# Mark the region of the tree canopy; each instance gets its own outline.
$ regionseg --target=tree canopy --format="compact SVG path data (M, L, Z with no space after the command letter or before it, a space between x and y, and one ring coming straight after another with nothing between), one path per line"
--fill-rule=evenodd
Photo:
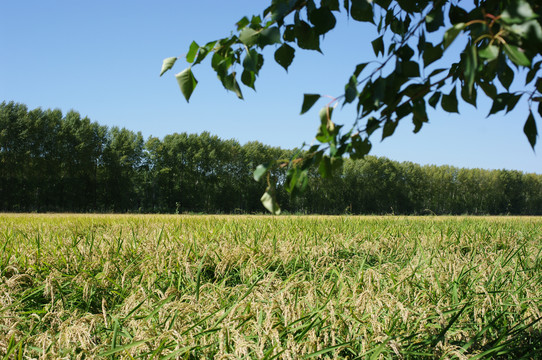
M440 107L444 112L457 113L460 100L476 107L479 95L488 97L493 103L488 116L501 112L510 113L519 103L528 105L529 112L523 129L529 143L534 148L538 135L536 119L542 117L542 79L540 72L542 61L542 6L539 0L417 0L321 0L318 5L314 0L272 0L261 16L244 17L236 23L236 31L229 36L200 45L195 42L190 43L186 58L190 66L175 75L184 97L189 100L198 83L192 69L207 57L211 57L211 65L224 87L242 99L242 85L254 89L255 81L264 63L264 48L275 47L274 60L287 71L298 50L320 51L320 42L325 34L333 30L342 12L343 17L374 25L378 35L366 43L374 50L375 61L358 63L344 87L344 93L338 95L321 109L316 137L318 144L311 146L305 153L259 165L254 174L256 180L266 177L269 184L261 202L271 213L281 212L274 197L275 181L268 170L279 166L288 168L285 189L292 194L302 191L307 187L309 167L316 167L323 177L328 177L342 165L344 155L357 160L371 151L371 136L377 129L382 128L382 139L392 136L400 120L411 119L416 134L428 121L427 106ZM339 104L356 106L357 116L348 124L336 124L333 120L333 111ZM304 94L300 113L306 113L321 98L321 94ZM445 56L453 62L444 61L445 52L457 38L463 38L465 45L462 51ZM178 57L165 58L160 75L172 68Z
M63 115L60 110L29 109L23 104L1 102L0 108L0 211L111 212L152 212L259 213L263 209L258 199L267 184L252 181L254 166L279 158L291 158L299 151L267 146L258 142L250 142L242 145L234 140L223 140L206 132L199 134L170 134L161 139L151 136L144 142L142 135L124 128L106 128L72 110ZM400 163L384 158L367 156L363 159L346 159L337 176L325 179L318 175L318 168L309 168L310 187L300 195L291 197L283 186L277 188L276 197L285 212L315 214L501 214L542 215L542 174L525 174L518 171L500 170L463 169L447 166L421 166L410 162ZM270 169L271 177L283 184L286 178L287 167Z

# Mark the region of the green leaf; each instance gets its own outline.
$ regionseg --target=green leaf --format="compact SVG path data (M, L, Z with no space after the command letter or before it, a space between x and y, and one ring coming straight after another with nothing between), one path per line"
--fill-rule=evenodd
M488 46L478 51L478 55L482 58L488 60L486 61L490 62L494 60L498 58L499 53L499 47L494 45L488 45Z
M175 75L176 78L182 93L187 101L188 102L198 82L195 78L191 70L191 67L190 67Z
M254 90L255 90L255 86L256 76L254 72L252 71L244 70L241 75L241 79L242 83L251 88Z
M151 339L143 340L130 343L125 345L119 346L104 352L98 355L98 356L103 357L107 357L107 356L115 354L115 353L130 349L131 348L139 346L146 343L146 342L151 340L155 338Z
M483 81L479 81L477 82L487 96L493 99L497 96L497 92L496 88L494 84Z
M505 59L502 55L499 59L498 69L497 76L502 85L508 90L510 87L513 81L514 77L514 72L507 64Z
M236 23L237 29L238 31L242 29L248 25L249 23L250 25L250 20L245 16Z
M409 46L407 45L405 45L398 49L396 53L399 58L404 61L410 60L413 56L415 53L413 49Z
M529 3L523 0L517 1L511 1L510 4L506 10L501 13L500 19L507 24L520 24L538 17L531 7Z
M397 71L402 75L409 78L419 77L420 76L419 65L417 62L411 61L403 61L399 63L399 65Z
M432 63L442 58L443 52L443 50L440 44L435 46L431 43L427 42L424 47L423 54L424 66L426 67Z
M295 4L295 1L278 1L276 2L272 2L271 6L264 10L264 17L270 15L272 21L277 21L278 24L282 26L284 18L292 9Z
M212 68L214 69L221 81L223 81L222 78L226 76L229 68L232 64L232 57L223 57L220 53L216 52L215 52L212 57L211 64Z
M393 17L391 21L390 28L392 32L401 36L405 35L409 28L410 22L410 18L407 16L403 22L400 18Z
M236 72L232 72L232 73L226 76L223 76L221 79L223 86L228 90L233 92L237 95L239 99L243 99L243 96L240 88L236 78Z
M469 20L468 14L467 11L462 8L458 6L454 6L453 3L450 8L449 14L449 18L450 22L452 25L457 24L463 22L468 22Z
M322 6L327 6L330 10L339 11L340 9L339 1L337 0L322 0L321 2Z
M297 40L297 44L300 48L308 50L315 50L321 52L319 40L319 36L315 30L309 24L304 21L300 21L295 27L294 32L295 30L295 36Z
M331 119L334 108L333 107L325 106L320 110L319 115L321 124L321 128L323 132L326 137L329 137L336 132L335 124L333 123ZM319 139L319 141L323 142L327 142L331 139L328 138L327 140L323 140Z
M258 40L260 33L257 31L249 27L244 27L239 36L239 40L244 44L249 47L253 46L254 45L258 42Z
M387 9L390 5L392 1L393 0L374 0L374 3L378 4L381 7L385 9Z
M258 45L262 48L268 45L276 44L281 43L281 37L279 28L277 26L273 26L273 27L266 28L261 31L258 40Z
M345 103L350 103L354 101L358 94L357 87L357 79L353 74L349 80L349 81L345 87Z
M304 94L304 95L301 112L300 114L303 114L310 110L315 103L319 100L321 96L317 94Z
M405 102L405 103L401 105L395 109L395 112L397 116L397 120L399 120L409 115L413 112L413 108L410 104L409 102Z
M396 0L400 7L405 11L409 13L414 13L412 12L418 11L420 5L417 3L422 3L418 1L418 2L410 0Z
M425 33L422 29L421 33L418 38L418 45L417 43L418 54L422 54L425 50L426 46L426 40Z
M194 61L199 48L199 45L194 41L190 44L189 50L186 56L186 60L188 63L192 63Z
M210 51L212 51L216 43L216 41L215 41L207 43L204 47L200 47L199 52L198 50L197 56L193 65L200 63L203 61Z
M251 49L251 50L247 52L244 59L242 64L245 70L255 72L259 71L258 70L258 55L259 55L257 51L253 49Z
M384 22L386 27L390 26L392 22L395 17L394 9L392 8L389 9L387 9L386 14L386 15L384 18Z
M243 66L245 70L251 71L257 74L263 64L263 56L256 51L255 49L251 49L246 55L243 61Z
M510 94L510 96L506 103L506 105L507 109L505 114L506 114L513 110L519 101L522 96L521 92L520 94Z
M388 53L390 53L395 52L395 51L397 44L394 42L392 43L388 46Z
M269 171L270 167L275 163L272 162L268 162L270 163L266 163L258 165L253 174L254 180L256 181L260 181L261 178Z
M390 119L387 119L385 123L383 128L382 139L383 140L388 137L392 135L397 127L398 123Z
M331 142L334 138L334 134L339 130L331 120L331 115L334 109L326 106L321 109L319 114L320 118L320 125L316 134L316 139L322 143L327 143Z
M291 24L286 26L283 33L283 37L284 41L293 42L295 39L295 26Z
M252 16L251 20L251 24L253 28L260 29L261 27L262 20L260 16L258 15L254 16Z
M458 108L458 102L456 94L456 87L454 87L450 93L451 94L444 95L442 96L441 105L443 109L444 110L450 113L459 113Z
M324 155L321 160L320 162L318 171L323 178L327 178L331 176L332 174L332 170L330 158L328 155Z
M354 20L362 22L369 22L373 23L374 19L373 8L369 0L351 0L350 14Z
M412 98L425 97L426 94L429 93L430 88L428 84L423 84L415 83L407 86L401 93Z
M464 79L465 81L466 93L469 99L471 97L475 80L477 68L477 60L476 45L468 45L465 51L464 70Z
M391 79L387 79L382 77L376 79L372 85L372 99L371 97L373 109L376 109L382 105L382 104L389 95L389 94L386 93L387 84L387 80L391 82Z
M522 45L527 53L530 51L532 52L539 53L542 45L542 26L539 20L535 19L521 24L515 25L510 26L510 31L514 33L523 39Z
M439 99L440 101L441 93L437 91L432 95L428 101L429 105L436 109L436 104L437 106Z
M287 191L293 195L295 195L297 191L298 181L301 174L301 169L298 167L293 167L289 168L286 175L287 175L287 179L284 187Z
M428 32L434 32L438 30L441 26L444 26L444 21L443 10L440 8L434 8L433 10L429 12L425 19L426 28Z
M324 151L325 150L318 150L319 146L318 144L311 146L307 153L308 154L308 158L303 163L302 167L300 167L304 170L308 170L311 167L318 167L322 158Z
M316 151L319 149L319 145L317 144L313 145L312 145L307 152L309 154L310 154L314 153L316 157L319 154L321 154L322 150ZM316 161L319 162L319 161L320 160Z
M355 135L357 136L352 137L352 149L350 152L350 157L355 160L356 159L360 159L362 158L369 153L372 147L372 145L369 140L368 138L362 139L359 135Z
M413 116L412 120L415 126L414 133L418 133L422 127L423 123L429 122L428 121L428 117L427 117L425 101L424 102L423 98L413 102Z
M531 62L523 52L518 49L518 47L512 45L506 44L504 46L504 50L512 62L514 62L516 65L528 67L531 65Z
M538 135L536 123L533 115L531 111L525 123L523 130L532 148L534 149L537 139Z
M308 170L302 170L299 175L297 183L297 187L301 193L305 191L308 186L308 180L309 182L308 174Z
M502 93L495 96L492 106L488 115L489 116L505 109L509 100L511 96L511 94L507 93Z
M477 107L477 92L475 88L472 88L469 93L469 90L467 86L462 86L461 89L461 95L463 99L464 100L475 107Z
M380 121L374 117L370 117L367 121L367 122L365 130L368 136L369 136L380 127Z
M165 59L164 58L161 70L160 75L161 76L167 71L172 68L177 59L177 57L170 57Z
M307 359L315 357L323 358L320 356L322 355L352 343L352 341L348 341L350 342L347 342L335 345L319 350L315 352L304 355L302 359Z
M275 52L274 57L276 62L280 65L287 71L289 66L290 66L293 61L295 54L295 49L287 44L284 44L278 48Z
M336 24L336 18L328 7L324 6L314 10L309 13L309 20L314 26L317 34L324 34L334 28Z
M368 64L369 63L361 63L357 65L354 72L354 76L357 77L359 76L364 69Z
M383 53L381 54L384 55L384 48L383 35L382 35L371 42L375 54L378 58L379 53Z
M260 200L264 207L270 212L275 215L279 215L281 211L279 205L276 200L274 188L268 187L263 195Z
M541 61L538 61L529 71L526 76L526 78L525 85L526 85L533 81L536 75L539 70L542 63L542 59Z
M372 101L374 98L373 84L370 80L366 82L358 97L357 111L359 115L362 110L362 116L366 115L372 111L374 107L374 102Z
M459 34L465 27L465 23L457 23L446 31L443 39L444 49L447 49L453 42Z

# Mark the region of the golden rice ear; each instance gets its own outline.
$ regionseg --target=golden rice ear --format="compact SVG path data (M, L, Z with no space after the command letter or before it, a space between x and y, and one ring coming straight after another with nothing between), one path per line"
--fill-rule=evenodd
M220 216L18 215L0 214L0 242L7 233L5 251L0 254L0 327L9 331L0 333L0 350L3 354L53 358L69 353L78 358L118 356L151 358L152 354L173 358L193 357L290 358L328 356L338 358L368 353L407 359L411 352L471 357L490 351L497 352L503 350L491 333L505 333L510 354L527 354L542 334L538 299L542 296L540 239L542 235L542 219L521 217L273 216Z

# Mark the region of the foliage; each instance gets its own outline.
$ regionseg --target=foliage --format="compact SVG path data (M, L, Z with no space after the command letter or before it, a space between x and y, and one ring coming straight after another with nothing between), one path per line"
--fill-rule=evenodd
M542 291L541 218L354 217L176 216L52 215L0 215L0 358L22 358L161 358L232 358L255 359L320 358L359 359L395 358L406 359L536 359L542 351L541 301Z
M542 175L503 170L462 169L446 166L424 166L368 156L363 159L345 159L336 176L323 179L314 167L294 174L305 187L302 192L280 186L275 191L273 181L285 185L289 170L285 167L273 167L276 159L288 159L306 154L297 150L286 150L252 142L242 145L234 140L223 140L209 134L170 134L161 139L151 137L145 141L140 134L124 129L102 127L72 111L63 116L60 111L36 109L29 111L22 105L1 103L0 111L0 211L125 212L160 212L255 213L264 210L258 200L267 187L267 206L274 207L273 195L279 200L284 212L297 213L342 214L346 212L356 214L542 214ZM298 192L298 197L290 197L288 191Z
M35 109L29 112L25 105L3 102L0 107L0 209L12 211L79 211L100 210L127 211L131 206L131 200L135 195L133 191L143 155L142 151L144 142L141 134L114 127L110 129L92 122L87 118L82 118L78 112L70 111L64 117L59 110L47 110Z
M446 0L422 1L394 0L346 0L341 3L337 0L321 0L318 6L314 0L273 0L260 16L244 17L237 22L237 33L201 46L193 41L186 56L189 67L176 75L184 96L188 101L197 83L191 69L210 56L212 65L224 87L242 97L241 84L254 89L255 81L264 62L263 48L275 47L274 60L287 71L295 56L297 49L320 51L320 41L336 24L340 11L344 12L349 19L374 25L379 35L370 42L376 57L375 61L358 64L349 78L344 93L325 106L320 113L320 124L316 138L320 143L311 147L300 160L294 158L270 165L289 167L285 188L293 194L305 188L308 168L312 166L318 168L321 175L327 177L340 166L342 157L347 156L356 159L365 156L371 149L370 137L378 128L382 128L382 139L392 135L401 119L411 118L416 133L428 122L427 105L452 113L459 111L458 91L462 100L476 107L479 93L485 94L493 103L488 116L502 111L511 112L521 100L529 106L529 114L524 127L525 134L533 150L538 136L535 115L542 116L542 78L539 74L542 63L542 7L539 0L475 0L471 2ZM335 124L332 119L332 109L337 105L356 104L357 116L351 124ZM301 113L308 111L321 97L316 94L305 94ZM446 51L457 38L462 38L465 48L454 55ZM172 67L177 58L164 59L161 75ZM277 206L266 197L271 212ZM524 84L519 83L518 76L525 76Z

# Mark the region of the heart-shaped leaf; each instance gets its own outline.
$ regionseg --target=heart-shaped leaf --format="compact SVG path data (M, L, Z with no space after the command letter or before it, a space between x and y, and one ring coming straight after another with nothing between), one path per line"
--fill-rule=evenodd
M190 67L175 75L180 88L185 98L188 102L198 82L195 78L192 72Z
M177 59L177 57L170 57L165 59L164 58L161 70L160 75L161 76L170 69L172 68Z

